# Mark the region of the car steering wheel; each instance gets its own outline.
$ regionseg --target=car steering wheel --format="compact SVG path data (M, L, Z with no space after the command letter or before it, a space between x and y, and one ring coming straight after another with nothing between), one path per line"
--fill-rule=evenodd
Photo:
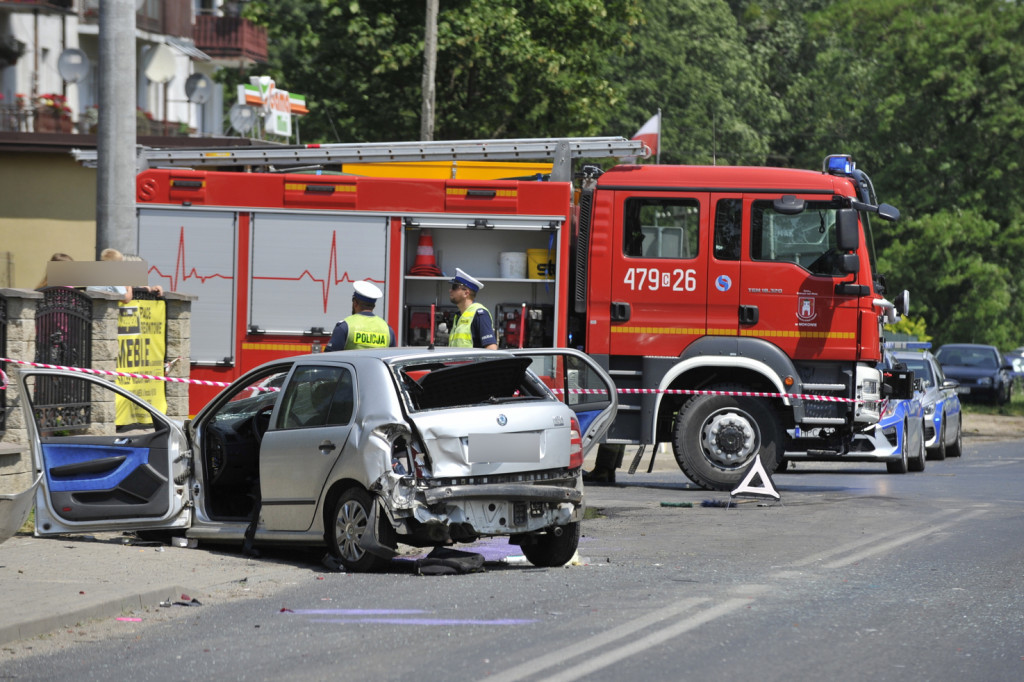
M252 430L256 439L257 443L261 443L264 433L268 430L270 423L270 417L275 405L272 403L259 408L251 419Z

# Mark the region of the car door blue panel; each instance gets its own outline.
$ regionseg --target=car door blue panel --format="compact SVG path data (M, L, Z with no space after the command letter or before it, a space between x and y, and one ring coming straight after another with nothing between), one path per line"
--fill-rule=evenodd
M137 468L148 463L149 448L128 448L99 445L81 445L58 443L42 445L46 467L47 480L50 490L56 492L109 490L120 484Z

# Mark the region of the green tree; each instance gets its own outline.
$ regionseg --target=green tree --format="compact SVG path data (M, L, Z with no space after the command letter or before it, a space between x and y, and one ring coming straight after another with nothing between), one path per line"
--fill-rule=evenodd
M593 135L604 129L619 100L606 74L608 57L629 47L630 32L639 15L636 0L491 0L447 0L441 3L438 25L435 139ZM247 5L247 16L268 28L269 72L284 88L305 94L311 111L303 125L303 138L339 142L419 139L425 4L398 0L295 0L287 3L257 0Z
M766 87L767 64L751 57L744 43L746 34L724 0L647 1L643 6L643 21L634 34L633 48L625 55L611 59L622 99L605 134L630 135L661 107L663 115L661 163L763 165L769 156L771 134L780 124L785 112L780 102Z
M809 38L815 53L814 66L798 79L789 101L794 127L803 143L803 162L819 159L823 148L850 151L872 174L876 185L910 217L956 208L975 211L1006 226L1024 209L1024 180L1018 151L1024 132L1024 6L1019 0L977 0L967 3L956 0L840 0L808 18Z
M1024 339L1024 299L1020 277L1020 264L1024 258L1024 227L1019 223L1006 230L975 212L945 211L906 222L902 240L890 246L879 261L880 269L886 272L891 291L906 289L911 290L911 314L924 317L937 345L953 342L986 343L1004 348L1017 347Z

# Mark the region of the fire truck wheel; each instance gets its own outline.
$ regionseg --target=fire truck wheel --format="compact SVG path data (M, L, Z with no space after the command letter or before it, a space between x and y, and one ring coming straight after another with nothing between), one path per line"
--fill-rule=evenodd
M576 553L581 534L581 522L574 522L559 528L557 533L551 531L541 534L537 534L522 543L521 548L523 554L532 565L540 567L555 567L562 566L569 562Z
M677 462L684 474L702 488L714 490L731 490L738 486L755 456L760 455L762 465L769 473L777 470L782 454L782 429L778 416L766 399L737 396L716 396L698 396L688 401L680 411L677 418L673 446ZM744 391L744 387L733 385L718 385L710 388L717 391L736 392Z

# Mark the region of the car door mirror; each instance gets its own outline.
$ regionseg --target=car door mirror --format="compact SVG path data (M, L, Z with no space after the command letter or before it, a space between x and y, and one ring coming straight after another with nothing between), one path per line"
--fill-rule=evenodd
M946 379L941 386L942 389L955 389L959 387L959 382L955 380L950 379Z

